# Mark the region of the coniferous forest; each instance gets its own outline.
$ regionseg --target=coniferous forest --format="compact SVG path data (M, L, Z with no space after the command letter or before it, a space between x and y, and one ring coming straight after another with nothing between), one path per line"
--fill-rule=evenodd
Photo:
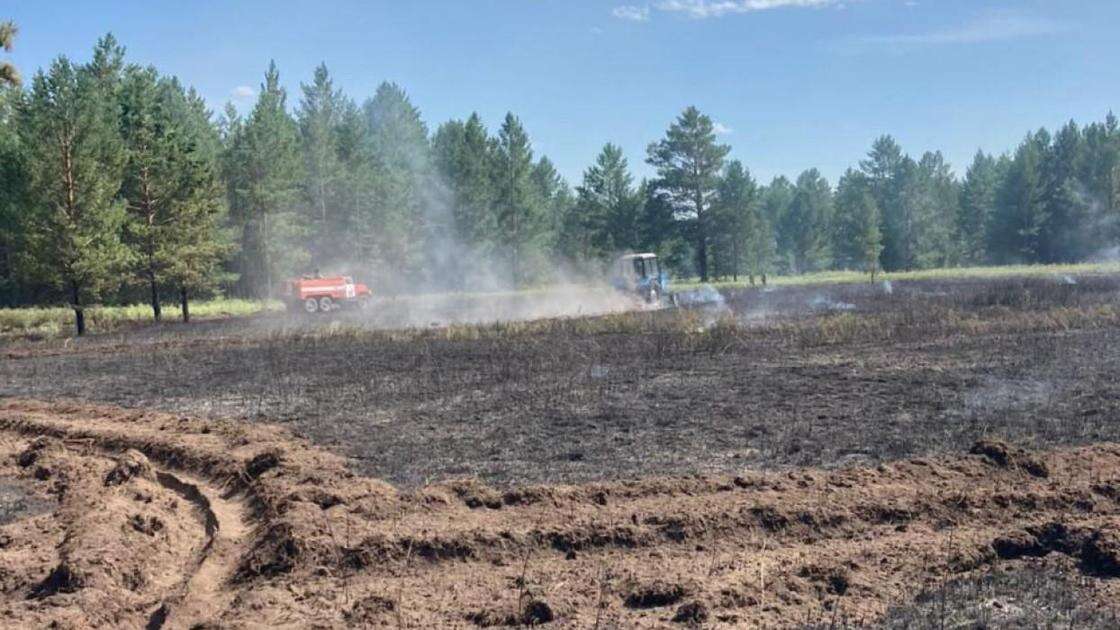
M1102 121L1027 132L1021 144L997 155L978 151L970 164L951 166L938 151L912 156L890 136L879 137L835 183L814 169L760 183L718 138L711 117L687 106L659 138L652 138L645 155L629 156L608 141L577 182L565 182L546 156L533 152L530 133L513 112L489 130L476 113L430 126L399 84L382 83L372 95L356 98L336 88L324 64L292 94L285 93L276 64L268 65L251 111L210 111L201 96L178 79L128 59L123 46L107 34L83 62L62 57L23 80L9 64L0 68L0 284L0 306L65 302L80 311L94 303L149 302L158 319L162 305L220 294L265 298L286 278L315 269L355 275L384 293L512 288L588 277L620 252L656 251L679 277L764 279L767 274L852 269L874 272L983 264L1073 262L1115 255L1120 226L1120 124L1111 113ZM631 172L631 160L644 160L656 175L639 181ZM9 46L16 30L8 24L0 33Z

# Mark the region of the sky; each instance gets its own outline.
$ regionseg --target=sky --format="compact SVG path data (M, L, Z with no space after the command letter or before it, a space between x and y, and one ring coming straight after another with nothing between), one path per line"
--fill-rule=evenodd
M862 158L876 136L891 133L911 155L940 149L960 174L978 148L997 153L1013 148L1031 129L1100 120L1113 108L1120 114L1120 3L1115 0L587 0L183 1L47 2L1 0L0 19L14 19L20 30L14 51L4 54L28 77L60 54L85 61L98 37L111 31L127 49L127 61L156 67L197 88L217 112L230 100L243 112L250 110L269 60L276 60L293 109L298 103L300 83L310 81L314 67L325 61L339 87L355 100L364 100L386 79L404 87L432 131L443 121L477 112L494 132L508 110L521 117L537 153L547 155L574 186L606 141L621 145L637 177L653 175L645 160L647 144L658 139L682 109L693 104L715 121L721 141L762 181L816 167L832 182Z

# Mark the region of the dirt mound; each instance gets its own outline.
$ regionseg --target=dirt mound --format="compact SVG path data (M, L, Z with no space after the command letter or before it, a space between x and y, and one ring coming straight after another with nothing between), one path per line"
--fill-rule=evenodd
M1113 524L1100 527L1071 527L1062 522L1050 522L1043 525L1029 527L999 538L992 544L996 552L1003 559L1017 559L1026 556L1044 556L1053 552L1062 553L1080 561L1082 569L1086 574L1108 578L1120 577L1120 528Z
M343 461L278 428L75 404L0 399L0 474L19 478L38 496L55 502L54 514L27 516L0 529L0 615L27 625L130 627L281 625L456 627L548 624L553 627L662 627L668 624L782 626L832 622L869 623L933 586L1039 558L1066 558L1080 575L1084 596L1115 604L1120 590L1112 579L1120 573L1120 446L1101 445L1034 454L993 440L975 445L972 454L832 470L815 469L498 490L467 479L402 493L383 483L351 474Z
M984 456L995 465L1006 468L1018 468L1033 476L1044 478L1049 476L1049 469L1045 462L1033 456L1022 449L997 440L982 440L975 443L970 450L971 454Z
M130 449L117 459L117 464L106 476L104 482L106 486L119 485L135 478L141 478L151 480L155 480L155 473L147 457L135 449Z

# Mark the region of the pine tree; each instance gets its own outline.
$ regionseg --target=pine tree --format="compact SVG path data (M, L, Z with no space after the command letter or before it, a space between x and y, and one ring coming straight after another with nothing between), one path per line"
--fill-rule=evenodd
M582 184L576 188L576 204L565 227L566 241L571 244L570 255L580 260L603 260L620 250L634 247L639 239L636 234L637 206L633 188L633 180L621 148L608 142L598 154L595 164L584 171Z
M761 217L771 230L775 253L772 259L780 264L780 270L791 273L792 267L791 243L781 228L785 222L794 197L794 186L785 176L777 176L760 193L760 205Z
M755 204L752 212L748 214L748 221L746 229L747 237L745 244L745 266L752 286L756 277L760 278L763 285L767 284L767 277L770 272L776 256L776 240L773 227L759 205Z
M726 145L717 144L713 121L694 107L688 107L669 128L664 139L649 145L647 162L658 170L657 187L665 192L679 214L695 222L694 234L696 262L701 281L708 281L708 249L710 234L708 213L725 159L731 148Z
M86 72L92 76L95 85L109 97L113 99L117 98L123 79L125 50L110 32L99 39L95 45L91 61L85 66Z
M712 208L712 225L714 233L715 252L713 262L719 261L718 269L729 272L736 281L747 258L748 247L757 239L753 232L761 227L756 217L759 212L757 205L758 188L748 170L737 160L732 160L727 163L717 189L717 193ZM752 268L751 279L753 285L754 272Z
M1044 130L1027 135L1006 167L1006 175L1000 187L997 198L997 208L989 228L989 249L995 262L1002 264L1015 263L1035 263L1040 261L1042 232L1047 220L1045 201L1045 191L1041 170L1043 157L1050 143L1050 135Z
M25 210L29 204L27 186L29 178L26 147L21 143L17 126L17 113L23 93L16 89L0 87L0 305L15 306L21 302L24 282L16 263L16 252L21 251L26 232Z
M449 121L438 129L432 140L434 162L444 184L450 188L452 221L456 237L469 248L474 255L485 258L493 254L498 245L496 237L497 216L494 205L493 177L495 145L477 113L473 113L465 122Z
M569 213L574 200L567 184L559 174L551 161L543 155L534 166L531 176L531 180L542 211L542 235L541 246L545 252L557 253L559 244L560 227L564 219ZM551 267L549 280L558 280L554 276L556 269Z
M1120 211L1120 126L1115 115L1110 112L1104 121L1088 125L1084 130L1084 155L1080 163L1078 178L1083 188L1081 197L1089 204L1089 212L1081 231L1085 238L1081 251L1090 258L1098 256L1102 251L1114 247L1120 237L1120 224L1114 219Z
M910 207L913 266L920 268L946 267L960 260L959 248L953 241L953 225L959 210L959 188L952 175L951 169L940 152L926 152L917 165L916 177L911 180L912 187L907 198Z
M960 248L960 259L963 264L976 265L984 263L988 259L986 229L995 210L997 187L1001 178L995 158L979 150L966 172L965 179L962 185L960 201L956 223L956 240Z
M882 257L883 267L887 270L905 269L913 265L912 238L912 219L908 205L903 197L909 180L914 176L916 165L904 155L898 143L888 134L875 140L865 160L860 161L860 170L867 176L873 197L882 215L883 252Z
M126 214L123 204L116 201L125 154L118 132L116 104L104 88L104 75L99 76L91 66L78 67L62 56L53 62L48 72L36 74L20 115L21 139L28 150L31 202L26 248L28 266L37 277L65 291L75 315L76 334L85 334L85 307L107 287L117 284L129 254L119 238Z
M532 186L533 156L528 137L518 118L511 113L507 113L499 133L495 159L494 182L498 223L498 231L506 245L505 251L513 281L520 286L530 279L530 264L539 247L543 224L541 208Z
M19 86L22 82L18 71L14 65L7 61L0 61L0 87L9 86ZM6 52L11 52L14 44L14 39L18 32L18 29L12 20L0 23L0 48Z
M1094 243L1096 230L1092 207L1092 193L1080 176L1085 172L1083 161L1086 156L1086 144L1080 128L1071 121L1057 132L1040 165L1046 216L1046 222L1042 230L1040 246L1040 260L1047 263L1070 262L1085 259L1095 248Z
M403 90L394 83L382 83L371 100L362 105L368 130L367 143L370 159L368 167L376 171L370 175L372 197L360 210L362 214L357 222L362 236L359 257L375 271L385 274L381 278L382 284L405 281L411 283L424 280L426 242L433 227L432 223L443 219L439 214L440 200L429 198L432 179L429 143L425 124ZM389 268L396 272L391 276L385 273Z
M130 67L125 74L120 91L120 128L126 154L122 191L129 215L125 230L126 241L133 250L134 270L149 289L149 299L155 321L161 320L160 287L164 272L172 256L169 246L177 226L172 216L172 207L181 188L180 178L182 141L178 136L179 112L173 110L169 101L170 83L161 83L155 68Z
M338 252L357 259L349 261L341 260L337 263L351 262L347 270L359 274L369 282L376 282L375 278L362 263L370 261L369 249L372 238L369 233L377 224L370 225L375 209L375 199L380 183L380 173L370 147L368 120L362 107L349 98L344 98L335 134L339 165L337 203L333 213L328 207L328 217L332 214L336 241L333 246Z
M300 131L300 144L303 160L305 179L303 186L306 208L306 222L313 226L311 260L312 266L319 267L335 263L340 255L339 247L340 223L337 216L341 194L342 170L339 156L338 133L345 104L341 90L336 90L324 63L315 68L312 84L301 84L302 97L296 116Z
M212 291L220 285L233 279L233 275L223 272L221 265L233 252L233 234L224 227L227 219L222 201L222 183L220 179L220 162L221 142L203 98L193 89L185 92L175 79L164 84L164 97L177 122L179 153L178 184L171 208L171 221L174 226L167 248L169 259L164 274L170 284L177 289L182 320L188 323L190 319L189 302L192 295Z
M278 276L293 273L306 266L310 257L306 247L306 226L297 209L301 172L298 127L286 111L286 92L279 84L279 74L273 61L267 71L254 109L246 121L233 127L226 158L228 182L231 190L230 214L241 232L239 257L240 287L248 295L267 296L275 289Z
M667 194L661 191L651 181L643 180L638 186L635 195L638 205L638 228L639 240L636 249L646 252L655 252L670 267L676 269L687 269L693 264L695 257L690 247L688 235L682 234L679 223L675 218L675 212Z
M838 183L835 199L835 215L832 228L834 261L837 266L862 269L869 273L873 281L880 266L879 258L882 250L880 224L881 218L866 175L859 171L848 169Z
M826 179L815 169L809 169L798 177L790 207L781 224L780 229L789 248L794 274L818 270L826 267L829 260L828 227L831 221L832 209L831 189Z

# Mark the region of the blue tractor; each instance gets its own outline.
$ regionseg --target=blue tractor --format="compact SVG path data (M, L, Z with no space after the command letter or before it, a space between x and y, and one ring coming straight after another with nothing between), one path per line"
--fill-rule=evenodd
M620 255L613 265L611 277L611 283L614 288L620 291L636 295L650 304L660 304L668 289L669 281L668 274L662 270L656 254L650 253Z

